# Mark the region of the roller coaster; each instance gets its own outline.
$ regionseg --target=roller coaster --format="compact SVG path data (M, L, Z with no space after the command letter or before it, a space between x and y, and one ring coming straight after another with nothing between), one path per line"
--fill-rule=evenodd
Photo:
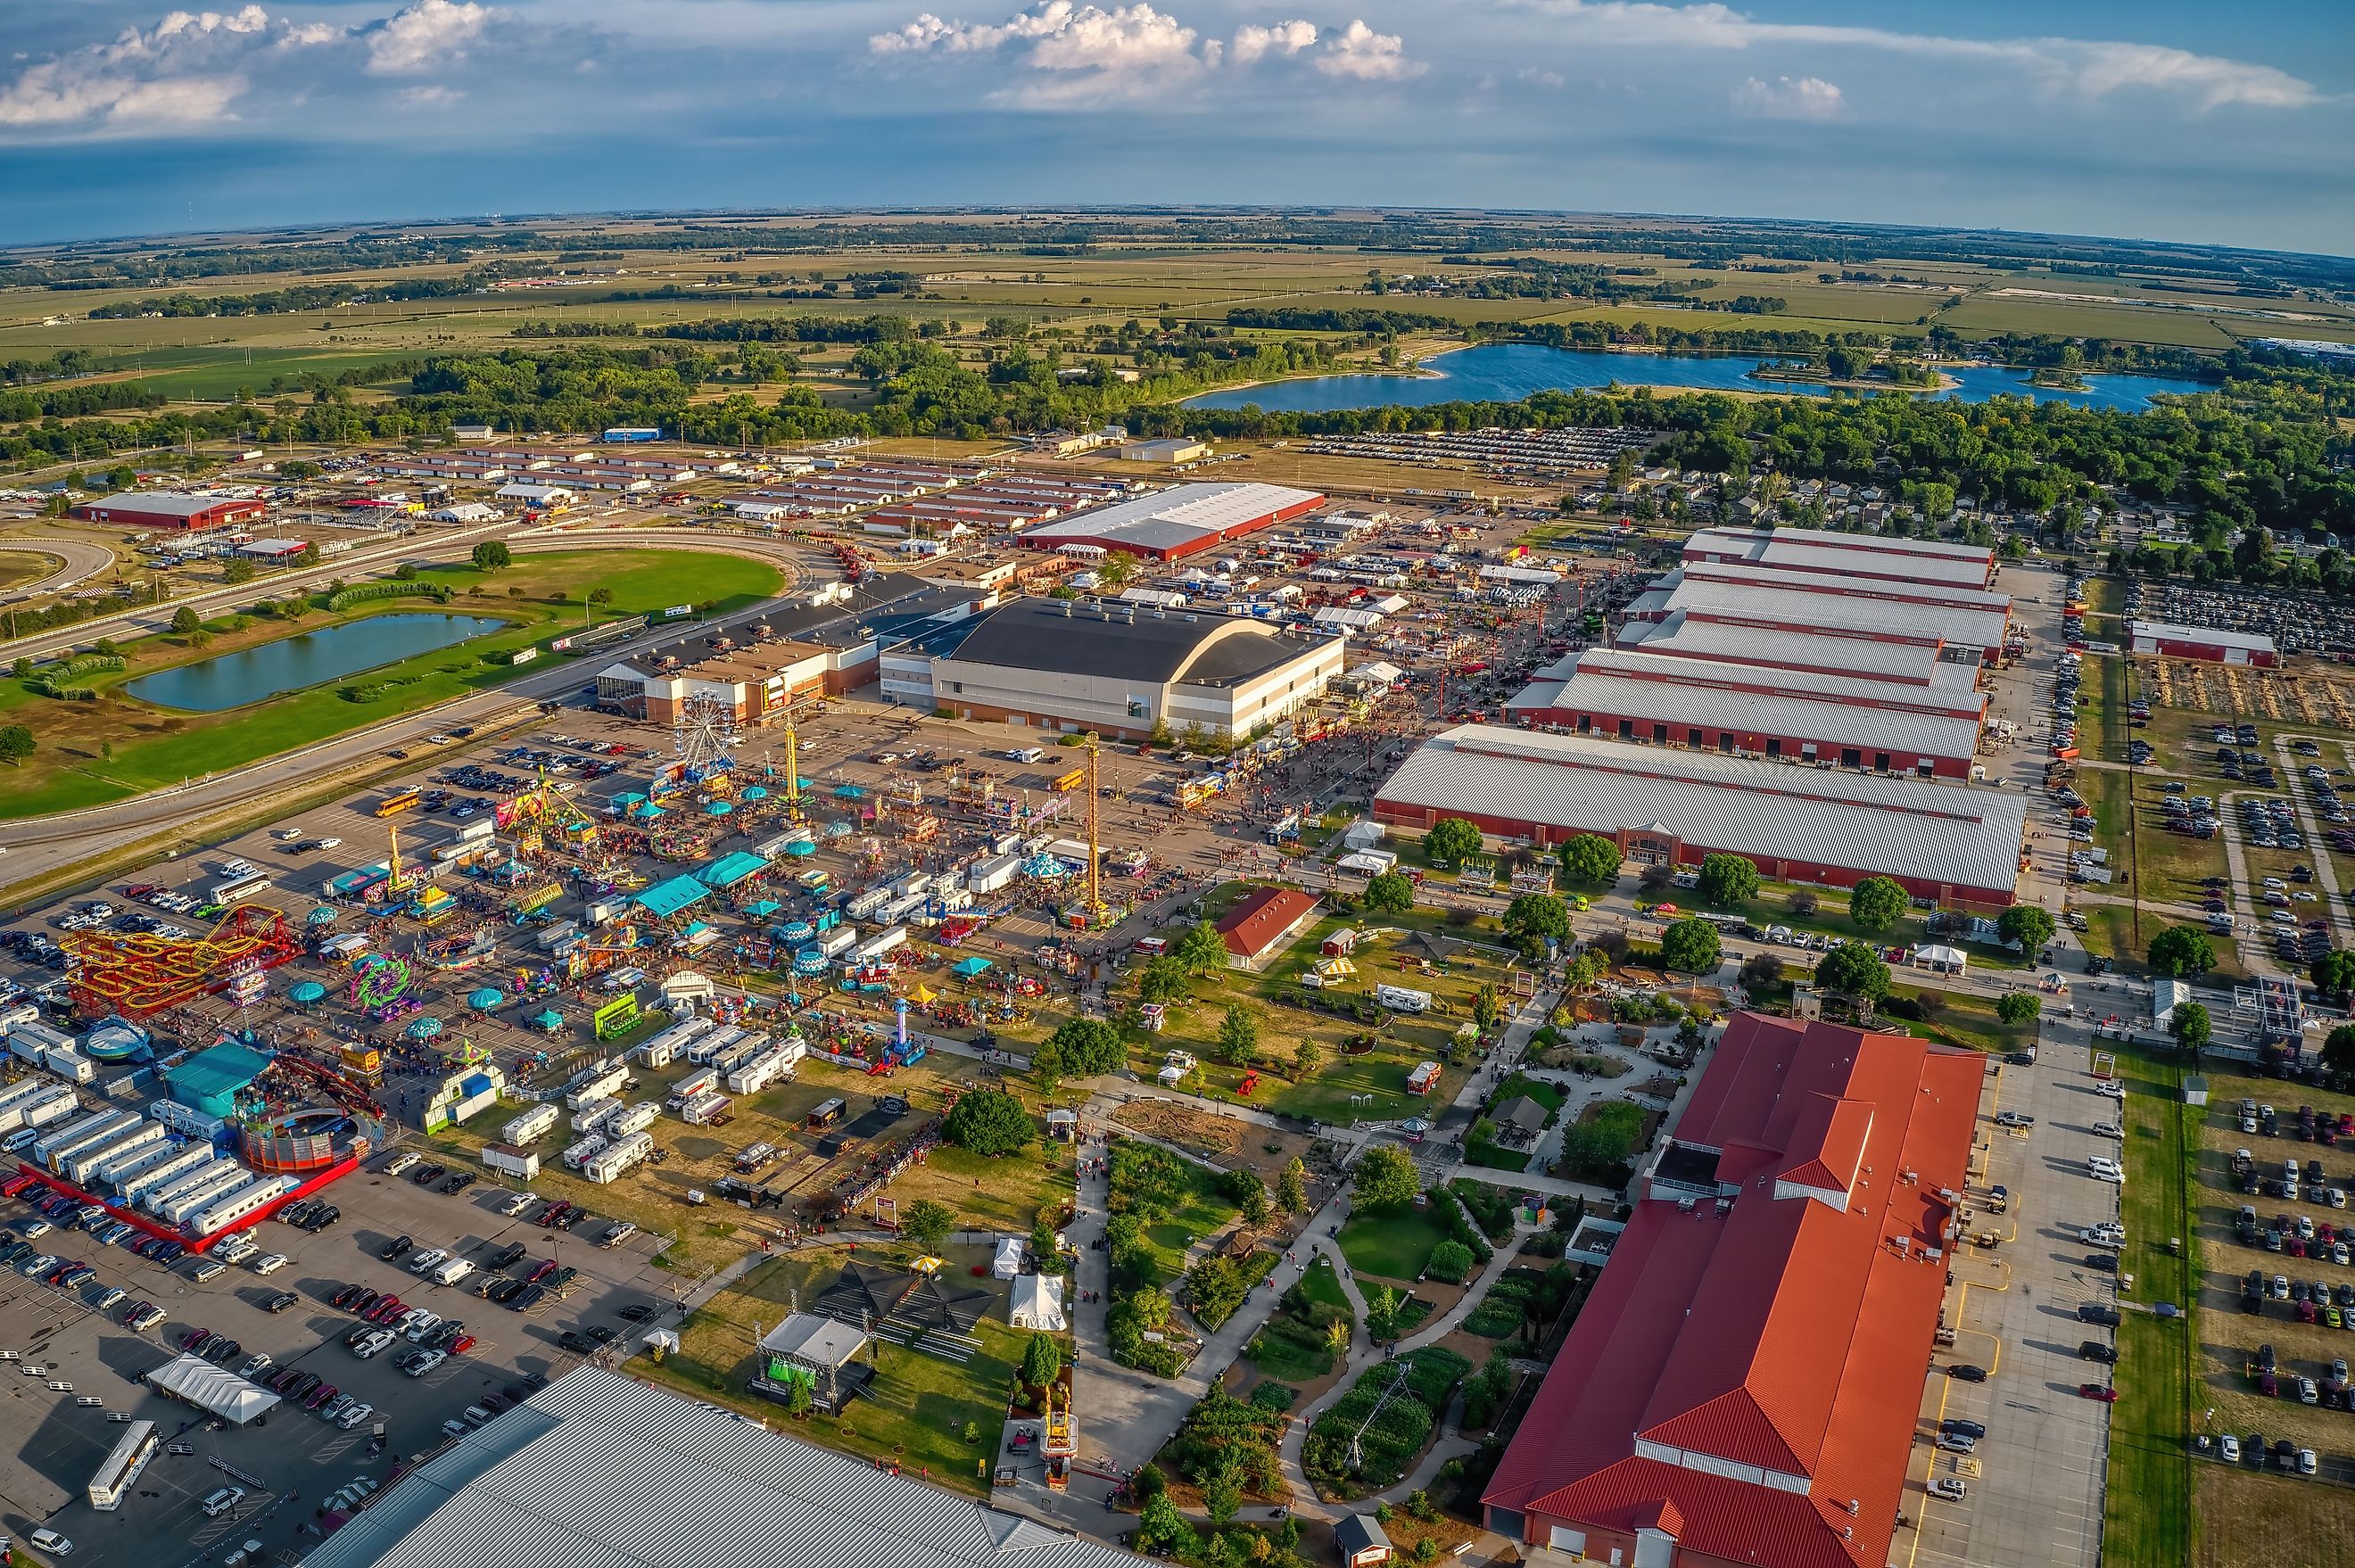
M127 1019L144 1018L225 990L240 975L277 967L303 953L302 940L279 910L264 904L242 904L231 910L203 938L170 938L150 933L75 933L61 943L76 963L70 991L80 1015L94 1018L114 1012Z

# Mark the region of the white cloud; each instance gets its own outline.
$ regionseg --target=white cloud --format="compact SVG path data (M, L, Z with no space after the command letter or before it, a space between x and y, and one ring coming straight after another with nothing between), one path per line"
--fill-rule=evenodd
M1421 75L1426 67L1405 57L1401 36L1377 33L1361 19L1350 22L1346 29L1329 38L1314 61L1315 69L1327 75L1366 80L1399 80Z
M466 46L479 37L491 16L489 9L466 0L417 0L366 31L368 57L366 70L374 75L414 75L464 57Z
M1229 56L1238 64L1248 65L1270 55L1295 56L1315 46L1320 32L1316 25L1301 18L1277 22L1271 27L1248 25L1239 27L1229 45Z
M1837 85L1817 77L1800 78L1778 77L1771 85L1753 75L1732 91L1729 99L1736 110L1757 117L1805 121L1827 121L1841 118L1846 110L1842 91Z
M127 28L108 43L90 45L28 64L0 89L0 127L36 130L78 127L120 130L198 124L234 117L234 106L249 89L248 68L262 53L314 43L308 32L273 19L257 4L232 13L172 11L150 29Z
M462 91L440 85L427 85L400 90L395 96L396 101L409 109L426 109L448 107L463 100L465 95Z
M1240 69L1281 61L1305 61L1321 73L1366 80L1396 80L1421 74L1424 68L1405 57L1401 37L1377 33L1360 19L1332 31L1302 18L1240 27L1231 40L1209 38L1144 1L1110 9L1070 0L1048 0L1001 23L973 23L924 13L899 28L869 37L868 52L886 57L1010 54L1035 74L990 94L996 101L1054 107L1156 94L1195 82L1221 65Z
M1721 4L1663 5L1639 0L1523 0L1563 23L1567 33L1588 43L1731 50L1774 46L1806 46L1862 49L1928 59L1977 62L2021 71L2045 91L2098 98L2127 89L2166 92L2190 98L2202 112L2234 104L2264 108L2304 108L2327 101L2312 83L2273 67L2154 45L2062 37L1972 39L1844 25L1762 22Z

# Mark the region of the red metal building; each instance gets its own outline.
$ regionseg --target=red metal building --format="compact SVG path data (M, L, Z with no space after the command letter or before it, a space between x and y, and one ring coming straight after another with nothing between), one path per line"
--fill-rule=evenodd
M80 519L139 528L167 528L198 531L261 518L267 507L259 500L161 491L139 493L122 493L75 507L72 514Z
M1983 1073L1981 1058L1899 1036L1742 1012L1732 1019L1669 1144L1637 1184L1640 1194L1595 1286L1483 1497L1487 1528L1568 1560L1618 1563L1634 1568L1883 1568L1904 1499L1916 1422L1945 1286L1945 1252L1956 1238Z

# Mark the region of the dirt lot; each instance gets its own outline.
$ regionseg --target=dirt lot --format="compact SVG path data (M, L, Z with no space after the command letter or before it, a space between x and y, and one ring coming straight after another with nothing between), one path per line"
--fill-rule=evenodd
M1249 1168L1272 1186L1293 1157L1301 1157L1314 1174L1320 1163L1311 1157L1316 1141L1303 1135L1261 1127L1168 1101L1146 1098L1121 1108L1112 1118L1122 1125L1195 1153L1224 1168Z
M2310 1480L2265 1475L2211 1463L2197 1471L2198 1561L2203 1568L2277 1568L2343 1561L2349 1540L2355 1539L2355 1491L2341 1488L2316 1488Z

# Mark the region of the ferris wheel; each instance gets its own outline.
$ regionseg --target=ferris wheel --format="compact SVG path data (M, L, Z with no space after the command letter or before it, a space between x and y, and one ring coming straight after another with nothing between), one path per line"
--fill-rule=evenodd
M674 722L674 752L687 783L700 783L724 773L732 768L733 752L740 741L737 720L731 709L714 697L700 695L687 699Z

